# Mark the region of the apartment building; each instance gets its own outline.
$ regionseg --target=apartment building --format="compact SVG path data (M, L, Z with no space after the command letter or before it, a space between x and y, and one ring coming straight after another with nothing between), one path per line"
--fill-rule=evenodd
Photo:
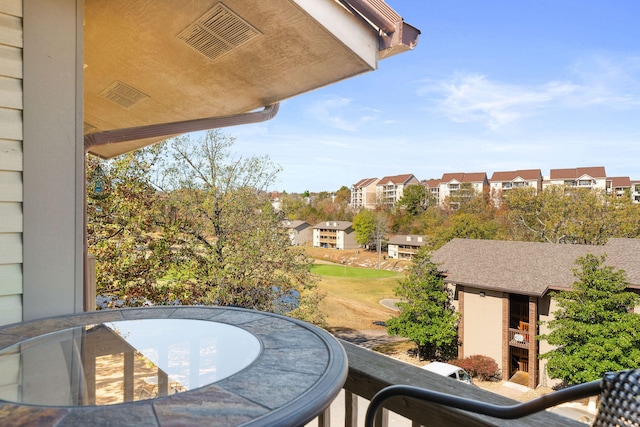
M444 173L440 181L439 188L439 204L442 206L448 200L450 196L456 193L467 184L473 189L475 193L481 193L488 190L489 186L486 172L464 173L460 173ZM452 208L456 208L455 203Z
M324 221L313 226L313 246L316 247L330 248L342 250L347 249L355 249L359 247L355 240L355 233L352 227L352 223L347 221Z
M613 194L619 197L623 197L626 193L631 191L632 184L629 177L608 177L606 181L606 188L607 194Z
M379 181L377 178L365 178L352 185L351 190L351 199L350 206L354 209L358 210L362 208L373 209L376 207L376 186Z
M540 169L532 169L528 170L504 171L498 172L494 172L492 176L489 180L489 184L491 195L496 202L496 204L504 193L514 188L532 187L536 189L536 193L540 192L542 188L543 177Z
M312 227L308 222L299 220L284 220L281 224L282 227L288 231L289 238L292 245L303 245L308 243L312 241L313 237Z
M585 188L607 190L607 178L605 169L602 165L597 167L584 167L561 169L551 169L549 177L544 179L543 184L543 189L550 185L564 185L581 188Z
M506 380L518 371L527 375L530 389L540 384L553 387L558 381L547 377L545 361L538 356L552 349L546 341L538 341L535 336L549 332L547 325L538 322L552 320L554 311L558 309L554 296L556 290L570 289L575 279L573 272L577 258L590 254L598 256L607 253L607 265L626 271L630 289L640 293L640 239L611 239L603 246L469 239L454 239L433 253L432 260L438 264L455 296L454 304L461 315L459 330L461 341L459 357L480 354L495 358Z
M640 181L632 181L631 184L631 197L633 202L636 203L640 203Z
M377 204L386 208L392 208L402 197L404 189L405 188L410 185L416 185L421 183L413 174L402 174L404 175L386 176L379 180L379 181L376 185L376 190Z
M388 258L397 259L410 260L425 243L425 237L421 235L393 235L388 242Z
M441 180L437 179L430 179L428 180L423 180L421 183L427 190L435 199L436 203L436 205L440 205L440 192L439 194L440 188Z

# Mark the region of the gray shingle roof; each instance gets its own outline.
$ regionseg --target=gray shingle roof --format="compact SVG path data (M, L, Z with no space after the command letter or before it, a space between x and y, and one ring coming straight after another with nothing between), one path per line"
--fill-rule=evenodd
M419 235L394 235L389 239L388 244L402 245L419 247L424 246L426 239Z
M305 221L299 220L285 220L281 222L283 228L292 229L296 229L300 230L311 226L310 224Z
M324 221L314 225L313 229L336 230L345 230L349 229L352 225L352 223L347 221Z
M563 289L570 288L575 280L573 269L577 268L576 259L589 253L596 255L608 254L606 264L625 270L631 287L640 288L640 239L611 239L603 246L540 243L465 239L454 239L432 254L432 259L447 276L447 282L471 286L482 289L489 289L528 295L542 296L550 289Z

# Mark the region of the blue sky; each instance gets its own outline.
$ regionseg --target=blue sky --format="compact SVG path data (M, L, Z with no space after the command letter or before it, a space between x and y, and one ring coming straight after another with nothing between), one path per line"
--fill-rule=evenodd
M411 173L419 179L439 178L447 172L487 172L539 168L547 176L550 169L605 165L608 176L627 176L640 181L640 0L386 0L408 22L423 31L415 50L380 61L378 70L282 102L279 114L270 122L226 129L227 133L238 137L234 149L239 156L266 155L283 168L274 189L290 192L315 191L335 191L343 185L350 186L362 178Z

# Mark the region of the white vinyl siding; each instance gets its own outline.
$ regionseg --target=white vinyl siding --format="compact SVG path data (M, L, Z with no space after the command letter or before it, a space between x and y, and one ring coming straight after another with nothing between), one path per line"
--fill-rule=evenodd
M23 104L22 81L22 0L3 0L0 4L0 325L22 321L22 295L23 291L22 278L22 242L23 220L22 206L23 196L22 173L23 164L22 143L23 134L22 115ZM8 378L9 383L0 381L0 394L13 391L14 385ZM3 374L0 366L0 378L6 378Z

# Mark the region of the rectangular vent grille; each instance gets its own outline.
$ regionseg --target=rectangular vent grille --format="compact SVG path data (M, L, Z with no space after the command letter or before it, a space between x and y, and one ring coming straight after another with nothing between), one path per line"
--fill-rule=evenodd
M195 22L183 30L177 37L192 48L211 59L215 59L261 34L258 30L253 27L221 3L218 3Z
M100 94L101 96L126 108L128 108L137 103L149 97L149 96L138 90L120 81L114 81L111 85L103 90Z

